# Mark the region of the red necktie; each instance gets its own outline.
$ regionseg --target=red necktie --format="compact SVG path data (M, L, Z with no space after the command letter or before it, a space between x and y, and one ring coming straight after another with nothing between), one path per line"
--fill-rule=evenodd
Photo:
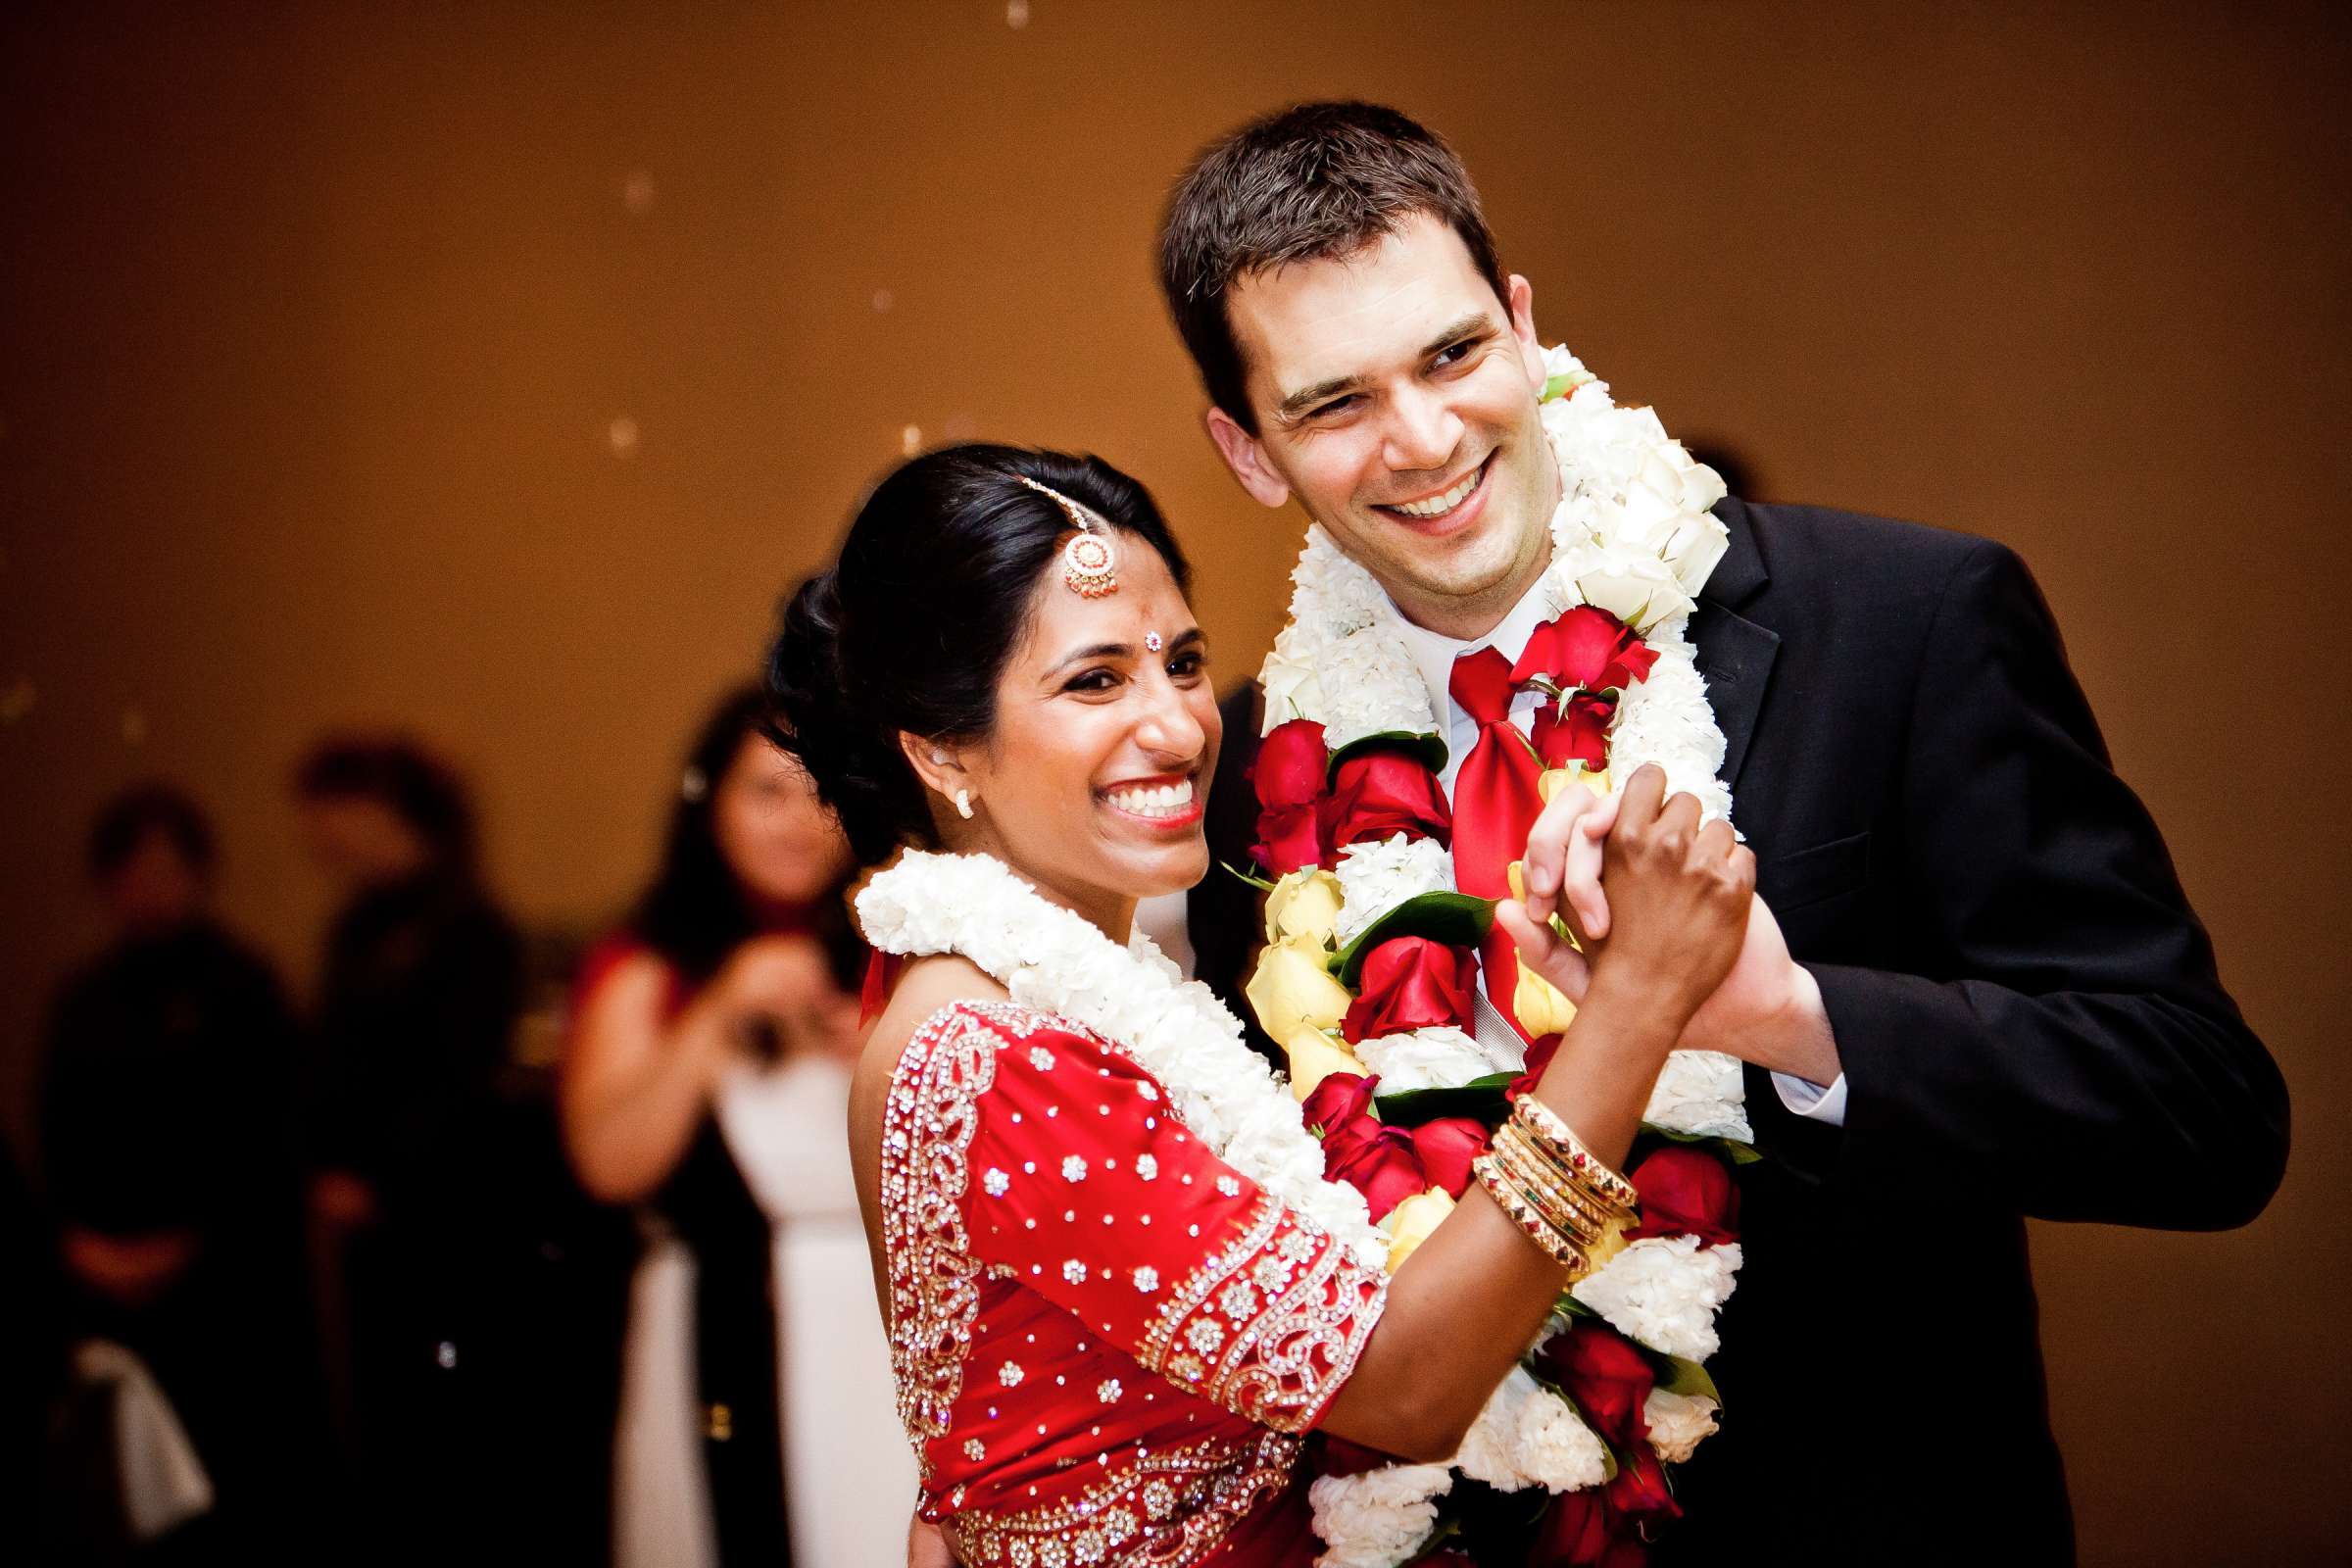
M1479 726L1477 739L1458 771L1453 792L1452 850L1457 890L1474 896L1497 899L1509 896L1507 866L1523 856L1528 834L1542 809L1538 786L1541 764L1526 738L1509 720L1513 689L1510 661L1488 646L1455 660L1449 682L1449 696ZM1518 1027L1511 1005L1517 979L1516 950L1498 926L1481 947L1481 958L1489 996L1502 1016Z

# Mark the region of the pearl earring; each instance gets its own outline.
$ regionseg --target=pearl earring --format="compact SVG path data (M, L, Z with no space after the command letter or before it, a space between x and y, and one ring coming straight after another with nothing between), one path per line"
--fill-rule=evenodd
M969 820L973 815L968 790L960 789L956 792L955 800L956 807L960 816Z

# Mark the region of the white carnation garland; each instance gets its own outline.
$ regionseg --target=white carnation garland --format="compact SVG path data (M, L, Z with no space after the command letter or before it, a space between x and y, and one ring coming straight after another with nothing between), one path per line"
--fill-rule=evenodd
M1172 1108L1202 1145L1280 1202L1337 1239L1363 1267L1382 1268L1390 1246L1355 1187L1323 1178L1323 1152L1286 1083L1243 1040L1243 1025L1202 982L1187 980L1139 929L1123 949L1082 916L1047 901L1000 860L988 856L908 851L869 881L855 901L864 938L879 951L904 956L958 954L1004 985L1015 1003L1082 1024L1117 1044L1169 1094ZM1568 1402L1516 1367L1484 1407L1451 1467L1504 1491L1539 1485L1557 1493L1597 1485L1605 1473L1604 1446ZM1579 1296L1625 1270L1625 1284L1588 1302L1625 1334L1669 1353L1686 1355L1728 1290L1737 1248L1702 1249L1695 1259L1673 1239L1635 1242L1576 1288ZM1310 1491L1325 1568L1391 1568L1423 1540L1452 1472L1445 1465L1401 1465L1316 1481ZM1690 1417L1673 1428L1672 1442L1685 1455L1697 1440Z

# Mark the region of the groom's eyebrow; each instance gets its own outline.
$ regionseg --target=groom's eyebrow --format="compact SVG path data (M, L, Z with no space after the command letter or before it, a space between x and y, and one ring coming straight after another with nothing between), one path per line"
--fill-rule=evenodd
M1361 377L1350 375L1319 382L1289 395L1276 410L1277 417L1287 422L1313 405L1352 389L1360 383ZM1487 313L1480 311L1470 313L1450 323L1424 346L1418 358L1427 359L1468 337L1494 334L1494 322Z

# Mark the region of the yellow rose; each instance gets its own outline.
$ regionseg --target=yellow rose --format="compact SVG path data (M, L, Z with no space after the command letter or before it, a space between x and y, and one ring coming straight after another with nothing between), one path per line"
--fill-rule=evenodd
M1318 944L1330 944L1343 902L1341 885L1335 874L1308 866L1283 876L1265 898L1266 940L1271 943L1303 936L1310 937Z
M1277 1041L1287 1040L1300 1027L1321 1030L1337 1028L1352 1000L1348 992L1330 974L1321 943L1312 937L1296 937L1265 947L1245 992L1265 1034Z
M1576 1013L1575 1005L1567 997L1525 963L1520 961L1513 996L1512 1008L1521 1026L1533 1037L1564 1032Z
M1630 1246L1625 1235L1626 1226L1622 1224L1611 1224L1604 1231L1598 1241L1584 1250L1595 1271Z
M1300 1027L1285 1037L1283 1044L1289 1062L1289 1074L1295 1098L1303 1102L1324 1078L1335 1072L1369 1077L1369 1070L1344 1044L1314 1028Z
M1588 770L1580 762L1569 765L1548 770L1540 775L1538 787L1541 801L1547 806L1568 783L1581 780L1596 797L1608 795L1612 787L1608 769Z
M1455 1201L1442 1187L1432 1187L1425 1192L1400 1201L1393 1211L1391 1240L1385 1266L1386 1272L1393 1274L1453 1209Z

